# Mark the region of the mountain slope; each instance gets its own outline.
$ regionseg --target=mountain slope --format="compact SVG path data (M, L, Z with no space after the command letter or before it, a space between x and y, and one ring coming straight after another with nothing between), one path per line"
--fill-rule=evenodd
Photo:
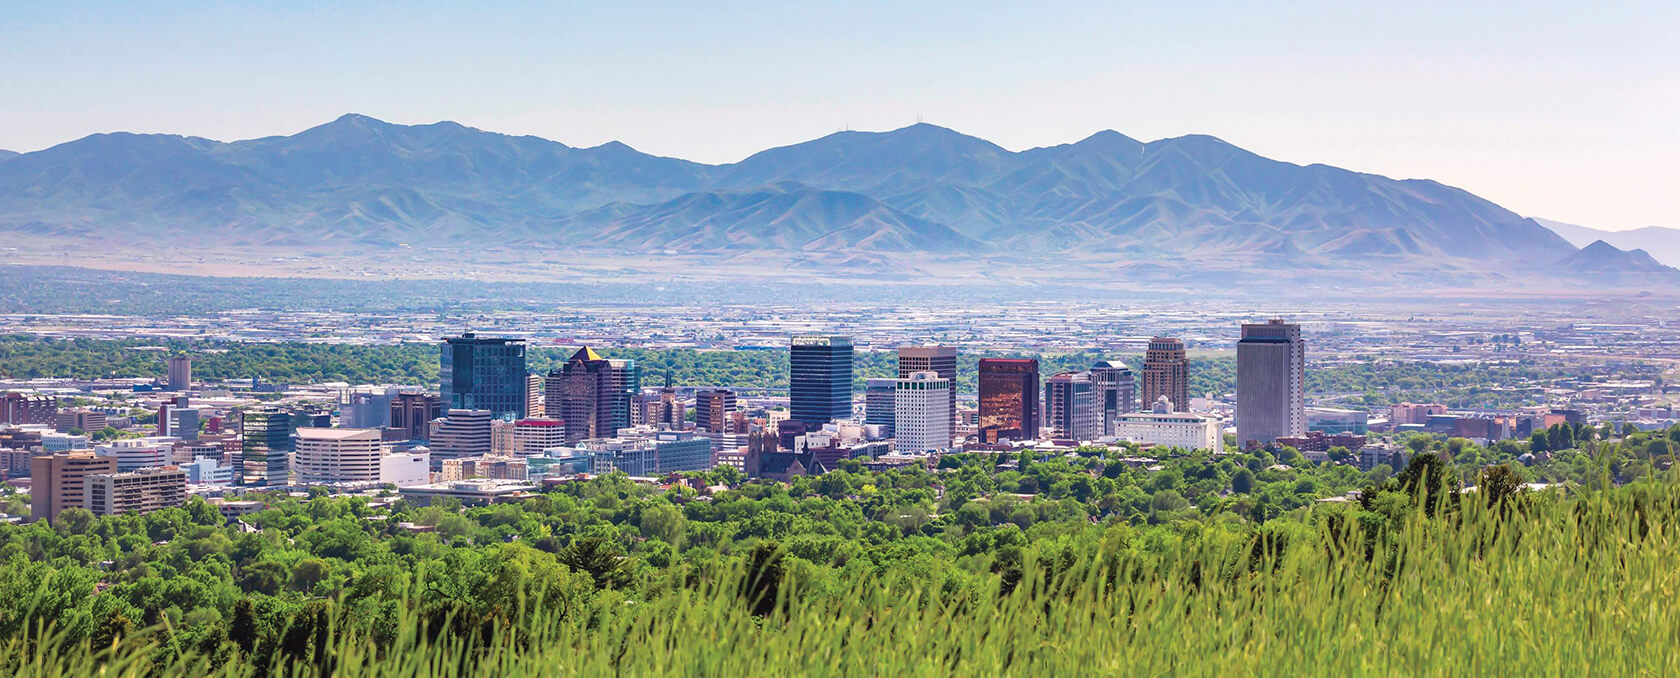
M282 248L436 246L465 249L500 246L737 252L756 249L961 254L1104 262L1167 260L1226 267L1467 269L1563 258L1575 249L1551 231L1467 192L1430 181L1397 180L1320 165L1297 165L1264 158L1210 136L1195 135L1144 143L1107 130L1070 144L1012 152L978 138L926 123L888 132L845 132L757 153L736 164L715 166L647 155L618 142L581 149L536 137L495 134L449 122L408 126L350 114L296 134L228 143L172 135L100 134L0 162L0 230L48 238L98 238L117 243L174 241L203 246Z

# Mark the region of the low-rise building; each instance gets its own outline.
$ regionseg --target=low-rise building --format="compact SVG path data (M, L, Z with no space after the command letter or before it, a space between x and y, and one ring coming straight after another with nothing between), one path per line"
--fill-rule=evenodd
M380 459L379 483L386 485L394 485L402 487L425 484L431 482L430 463L430 453L427 448L421 447L406 451L385 453Z
M528 464L531 458L514 456L487 455L485 456L445 460L442 464L438 482L451 482L477 478L483 478L497 480L528 480Z
M1188 450L1207 451L1217 454L1223 453L1223 438L1221 421L1215 416L1184 412L1173 412L1163 413L1150 412L1117 414L1115 420L1115 435L1118 439L1138 443L1182 448Z
M524 481L508 480L471 479L412 486L402 488L398 491L404 499L416 505L424 506L441 499L455 499L468 506L478 506L522 500L539 489L537 485Z
M95 452L100 455L117 459L117 471L124 472L169 465L173 459L173 448L178 439L166 436L154 436L134 439L112 441L95 447Z
M187 482L192 485L232 485L235 480L234 467L230 464L224 463L217 457L200 457L189 462L177 465L187 474Z

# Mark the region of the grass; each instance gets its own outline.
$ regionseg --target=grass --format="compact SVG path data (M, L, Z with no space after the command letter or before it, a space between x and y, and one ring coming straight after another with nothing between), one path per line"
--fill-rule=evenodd
M1680 517L1680 485L1664 481L1572 496L1530 497L1508 516L1469 497L1446 519L1415 512L1387 528L1349 513L1254 531L1191 526L1176 544L1145 544L1143 534L1115 526L1067 550L1029 548L1013 588L1005 576L985 575L979 587L932 591L910 576L859 577L833 590L802 585L793 566L764 615L751 613L754 589L744 568L674 570L633 597L605 591L583 611L564 615L536 600L521 604L481 643L462 633L431 634L414 608L401 614L394 637L378 643L359 634L325 631L308 660L259 667L223 645L221 663L203 649L166 647L170 629L156 627L107 647L65 643L51 628L0 641L0 673L25 678L69 676L304 676L321 674L323 657L337 676L712 675L1130 675L1680 675L1680 623L1671 613L1680 601L1675 524Z

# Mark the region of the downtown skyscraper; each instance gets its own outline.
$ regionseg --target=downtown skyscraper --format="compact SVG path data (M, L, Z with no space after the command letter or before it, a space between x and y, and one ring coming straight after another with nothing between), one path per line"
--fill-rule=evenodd
M549 372L546 383L545 406L548 417L561 420L565 426L565 438L568 443L594 438L606 438L616 436L619 429L631 427L631 400L640 389L639 373L633 360L607 359L588 347L582 347L571 356L563 366Z
M1172 404L1175 411L1189 411L1188 379L1188 362L1183 342L1177 338L1163 337L1154 337L1149 342L1142 371L1142 402L1144 407L1151 407L1160 397L1165 396Z
M853 342L850 336L819 336L806 335L792 337L790 341L790 420L802 423L807 431L820 429L826 423L851 417L853 389Z
M444 409L490 410L494 418L513 419L527 416L527 380L525 347L521 339L479 337L469 331L458 337L445 338L440 346L440 392Z
M1037 359L1018 359L984 358L978 363L978 385L979 399L978 422L980 441L984 443L994 443L1004 440L1033 440L1039 435L1039 364Z
M956 380L957 348L948 346L903 346L898 349L898 379L905 379L918 372L931 371L951 383L948 390L950 423L952 431L956 426Z
M1106 435L1114 435L1118 415L1136 411L1136 382L1134 372L1122 362L1105 360L1097 363L1090 369L1091 378L1097 389L1099 405L1101 409L1101 430Z
M1045 399L1046 425L1063 438L1082 441L1093 440L1102 435L1102 412L1097 386L1089 372L1063 372L1049 378L1045 384Z
M951 389L951 381L939 376L935 371L919 371L896 380L894 391L894 423L895 451L905 454L918 454L948 450L953 442L948 394Z
M1274 319L1262 324L1243 324L1237 350L1237 397L1236 420L1238 446L1243 447L1272 443L1280 436L1303 436L1306 431L1304 400L1305 345L1299 325Z
M240 416L241 454L241 483L246 486L267 487L284 487L289 485L290 453L294 450L292 435L295 428L294 413L270 407L244 410Z

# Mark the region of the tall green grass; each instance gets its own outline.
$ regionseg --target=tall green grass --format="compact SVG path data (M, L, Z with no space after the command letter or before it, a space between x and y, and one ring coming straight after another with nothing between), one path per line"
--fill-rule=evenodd
M1680 551L1675 540L1680 513L1680 485L1652 483L1570 497L1530 497L1512 507L1488 508L1471 495L1443 518L1416 512L1391 526L1350 511L1312 521L1246 531L1194 529L1170 549L1138 548L1139 533L1118 526L1104 531L1097 545L1072 554L1029 548L1018 567L1019 577L985 576L980 586L928 588L911 577L858 578L836 591L802 585L795 566L775 580L747 571L750 565L674 569L633 597L608 590L583 607L564 612L539 600L520 601L486 625L487 634L431 633L441 621L423 619L411 606L399 615L394 635L379 642L331 627L331 605L302 659L256 662L232 648L172 647L170 629L157 627L105 647L69 643L49 628L0 643L0 673L25 678L71 676L366 676L685 675L1238 675L1680 675Z

